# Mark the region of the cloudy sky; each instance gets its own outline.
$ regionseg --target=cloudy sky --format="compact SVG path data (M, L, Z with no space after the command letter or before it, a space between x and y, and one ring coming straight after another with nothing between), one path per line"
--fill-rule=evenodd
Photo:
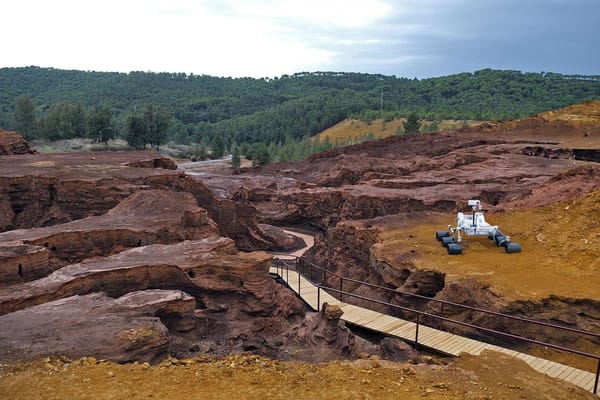
M600 0L167 0L15 0L0 2L0 18L3 34L0 50L0 67L36 66L99 71L127 71L181 72L222 76L270 77L305 71L350 71L423 78L488 68L536 72L547 71L566 73L600 74Z

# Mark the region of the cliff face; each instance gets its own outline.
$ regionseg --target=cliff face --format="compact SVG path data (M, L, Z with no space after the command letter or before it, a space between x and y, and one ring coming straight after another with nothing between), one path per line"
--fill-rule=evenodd
M254 208L249 205L236 202L231 199L222 197L205 185L203 181L175 169L173 162L151 151L131 152L74 153L0 158L0 231L47 226L104 214L135 192L150 189L190 193L198 204L207 211L210 218L217 223L220 234L234 239L239 248L247 250L258 249L281 248L282 242L272 242L273 236L266 234L257 223ZM149 208L146 212L148 218L157 213Z
M156 243L172 243L188 240L200 239L218 234L218 230L214 222L208 218L206 210L199 208L192 194L152 190L144 190L131 195L105 214L41 228L23 229L0 233L0 245L7 253L0 260L0 269L5 277L0 284L39 278L62 266L92 257L109 255L130 248ZM23 258L23 248L32 256L39 255L30 260ZM42 255L45 259L45 264L39 262ZM19 247L13 243L23 243Z

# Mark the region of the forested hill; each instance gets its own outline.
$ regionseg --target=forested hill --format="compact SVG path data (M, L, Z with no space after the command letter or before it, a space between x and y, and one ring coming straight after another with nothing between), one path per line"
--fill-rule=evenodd
M579 76L550 73L523 73L516 71L483 70L475 72L421 80L369 74L324 72L302 73L270 79L236 78L222 78L185 74L133 72L126 73L85 72L33 67L0 69L0 128L15 129L18 122L13 118L18 97L25 95L33 101L36 119L42 124L36 135L49 135L55 138L72 135L61 131L53 136L48 134L50 124L68 110L86 113L98 106L110 109L115 130L122 135L129 115L142 112L148 103L172 116L169 131L170 139L180 142L209 141L218 132L230 142L275 142L314 134L350 116L366 118L404 116L412 112L430 119L503 119L519 117L594 98L600 98L600 76Z

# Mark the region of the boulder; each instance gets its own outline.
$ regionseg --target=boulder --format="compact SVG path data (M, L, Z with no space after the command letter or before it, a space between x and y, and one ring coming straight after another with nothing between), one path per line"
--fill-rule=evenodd
M47 356L66 356L73 359L91 355L98 359L108 359L119 362L140 361L158 361L168 355L170 346L170 335L167 325L182 325L194 322L194 298L180 291L159 290L137 291L115 299L100 293L69 297L0 316L0 358L4 361L19 361L36 359Z
M382 339L380 343L380 357L383 359L396 362L404 362L415 358L418 354L412 346L401 340L396 338L387 337Z
M355 338L354 334L345 326L344 322L340 319L343 314L343 310L337 305L331 305L324 303L320 312L307 314L305 318L300 325L294 328L288 335L287 339L289 343L300 345L296 358L314 362L320 362L333 359L352 357L356 357L362 352L362 348Z

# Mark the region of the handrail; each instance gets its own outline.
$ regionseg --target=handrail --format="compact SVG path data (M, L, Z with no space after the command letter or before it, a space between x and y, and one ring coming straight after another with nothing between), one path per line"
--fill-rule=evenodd
M343 276L328 270L309 261L308 262L311 266L345 281L351 282L383 290L397 294L413 297L460 308L466 310L481 312L486 314L538 325L575 333L600 338L600 333L597 333L550 323L512 315L470 306L445 300L437 299L430 297L397 290ZM307 262L301 257L295 257L298 259Z
M415 348L418 344L418 337L420 317L423 316L439 320L506 337L544 346L597 360L597 365L593 393L597 394L598 386L600 375L600 355L590 353L521 336L506 332L499 331L489 328L460 321L423 311L375 299L342 290L343 288L338 289L312 281L312 267L316 268L341 279L340 284L341 287L344 279L353 282L398 293L425 299L467 309L538 325L560 329L580 334L590 335L596 337L600 337L600 335L595 333L561 326L525 318L512 316L496 312L437 299L405 292L399 292L392 289L344 277L340 275L329 271L309 261L311 269L311 276L307 278L313 285L317 287L317 299L320 298L320 289L324 290L342 295L358 298L367 301L410 312L416 315ZM298 275L298 294L300 291L300 275L304 275L300 270L299 261L306 262L302 257L296 257L294 258ZM277 269L279 270L279 263L285 264L288 277L286 280L289 285L289 267L287 263L281 263L281 260L276 258ZM320 308L320 301L317 300L317 312ZM283 276L283 266L282 264L280 276Z

